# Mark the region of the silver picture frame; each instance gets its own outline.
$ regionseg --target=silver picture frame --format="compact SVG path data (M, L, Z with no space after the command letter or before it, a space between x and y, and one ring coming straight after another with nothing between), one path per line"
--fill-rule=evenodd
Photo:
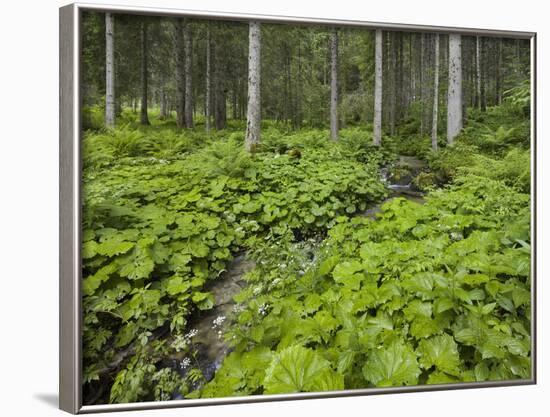
M59 8L60 39L59 52L60 86L59 107L60 111L59 128L59 237L59 336L59 408L70 413L77 414L116 411L193 407L197 406L339 397L477 388L531 385L537 382L536 293L537 282L536 275L536 206L536 50L537 34L533 32L464 28L346 20L337 20L287 16L278 16L146 7L138 7L83 3L75 3ZM83 11L112 12L162 16L198 17L212 19L228 19L240 21L258 20L263 22L335 25L342 27L356 27L392 30L506 37L530 40L531 50L531 222L532 243L531 268L532 273L531 300L531 368L531 379L526 379L381 388L371 388L340 391L184 400L82 406L82 369L81 330L82 326L81 293L81 153L80 144L81 134L80 59L81 15Z

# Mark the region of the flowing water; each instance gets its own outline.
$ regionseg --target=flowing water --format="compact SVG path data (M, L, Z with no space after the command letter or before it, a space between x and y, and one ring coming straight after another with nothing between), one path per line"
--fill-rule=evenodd
M380 212L383 204L396 198L401 197L419 204L424 204L424 193L420 191L415 190L411 180L426 167L426 163L415 157L402 155L396 163L391 166L383 167L380 171L382 181L390 191L390 195L383 201L371 207L360 215L371 218L376 218L376 214ZM392 168L396 166L405 169L410 173L398 181L392 182L390 173Z

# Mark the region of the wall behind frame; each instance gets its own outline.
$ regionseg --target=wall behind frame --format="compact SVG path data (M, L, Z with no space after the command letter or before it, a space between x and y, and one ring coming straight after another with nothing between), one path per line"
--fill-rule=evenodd
M58 243L57 204L58 186L58 83L58 7L67 3L53 0L33 0L25 2L11 2L3 5L4 23L0 26L3 61L0 71L4 86L0 105L2 118L2 161L0 168L2 183L2 204L0 210L3 256L1 313L3 342L0 346L3 361L2 408L6 415L32 415L49 416L64 415L57 407ZM439 416L443 412L448 416L468 416L489 415L512 416L533 414L545 404L550 391L550 382L545 376L550 373L549 361L545 359L548 337L540 325L550 319L548 309L541 300L550 299L550 293L543 279L550 265L543 255L548 249L546 236L550 236L549 222L539 215L538 222L538 319L539 385L532 386L300 401L139 412L121 414L136 416L235 416L244 417L294 415L334 416L344 412L350 416L368 414ZM540 2L529 0L519 2L490 0L485 2L466 0L456 3L432 1L359 2L351 0L332 2L282 0L262 3L248 0L123 1L112 0L116 4L327 18L531 31L539 32L538 74L547 74L550 48L544 41L550 34L545 20L546 12ZM546 108L543 97L550 97L548 83L538 78L539 139L538 144L538 185L550 182L550 170L544 160L550 149L544 138L550 136L548 125L542 118ZM541 189L538 204L539 213L547 212L548 201Z

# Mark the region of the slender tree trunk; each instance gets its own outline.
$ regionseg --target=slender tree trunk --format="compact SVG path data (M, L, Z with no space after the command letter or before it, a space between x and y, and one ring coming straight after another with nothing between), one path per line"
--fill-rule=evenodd
M480 37L476 35L476 53L475 57L476 65L476 107L479 108L481 107L481 62L480 58L481 56L481 52Z
M302 62L301 49L301 44L299 39L298 44L297 77L296 98L296 103L295 120L294 126L297 130L301 127L302 119L302 67L301 60Z
M497 53L496 66L495 84L496 96L495 98L497 106L502 104L502 68L501 70L503 62L502 57L502 53L503 43L502 38L499 38L497 42L498 42L496 53Z
M399 32L396 34L397 40L397 44L398 52L397 59L398 89L397 87L398 95L398 101L396 117L398 121L402 120L404 111L407 101L407 96L408 90L404 88L404 71L403 69L404 51L403 33Z
M177 18L175 22L175 45L176 67L176 123L179 128L183 128L185 125L185 119L184 115L185 111L185 59L184 52L183 29L183 21L181 18Z
M413 46L414 42L414 34L410 33L409 36L409 48L410 82L410 101L412 102L416 101L416 75L414 61L414 50Z
M148 116L148 56L147 33L147 22L144 20L142 20L141 25L141 91L142 95L141 100L141 104L140 123L143 125L148 125L150 124Z
M395 130L397 107L397 81L398 77L397 72L397 55L396 32L390 32L389 35L390 42L389 47L390 51L390 71L389 75L390 81L390 106L389 113L390 135L395 135Z
M249 24L249 40L248 93L247 116L247 126L245 140L246 149L250 152L254 152L260 142L261 128L261 34L261 23L252 20Z
M211 115L210 116L211 110L211 52L210 29L210 25L211 24L207 23L206 48L206 86L205 109L205 128L207 135L210 131Z
M425 35L423 32L420 36L420 67L419 65L420 77L420 134L423 135L425 126L424 122L425 108L424 102L425 100L424 69L425 65L424 61L425 49Z
M486 87L487 81L487 66L485 62L487 54L487 51L485 51L487 45L486 44L485 39L481 38L480 41L480 62L479 66L481 70L480 82L479 93L480 91L479 101L480 99L481 111L483 112L487 111L487 85Z
M484 38L478 37L479 41L479 79L480 85L479 89L480 95L480 108L482 112L486 112L486 77L485 58L486 54L485 47L485 43Z
M160 78L160 95L159 99L160 105L160 119L163 120L167 119L168 116L167 101L166 93L165 78L161 71Z
M333 28L331 33L330 44L331 66L331 84L330 107L330 122L331 140L338 140L338 133L339 129L338 124L338 36L337 29Z
M115 79L114 56L114 16L110 13L105 13L106 39L106 88L105 123L106 127L111 128L115 127Z
M449 62L448 77L447 118L447 142L452 145L456 136L458 135L463 126L462 89L462 78L461 35L457 34L449 34Z
M184 106L185 120L185 126L188 128L193 128L193 113L194 109L193 96L192 69L192 33L189 20L184 20L183 35L185 59L184 69L185 75L185 102Z
M377 29L375 33L375 75L374 98L374 111L373 134L373 143L376 145L381 145L382 131L382 81L382 67L383 63L382 61L383 53L382 46L383 34L381 29Z
M220 130L225 128L227 119L226 112L226 95L224 74L224 70L222 67L223 62L222 57L222 41L217 39L216 39L212 46L213 46L214 65L214 118L216 129Z
M438 151L437 135L438 121L438 111L439 89L439 49L440 45L439 34L435 33L434 58L434 77L433 100L432 129L432 148L434 151Z

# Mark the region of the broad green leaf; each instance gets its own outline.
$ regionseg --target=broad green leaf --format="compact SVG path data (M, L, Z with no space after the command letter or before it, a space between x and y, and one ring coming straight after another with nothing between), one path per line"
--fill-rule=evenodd
M166 288L167 293L172 296L186 292L190 287L191 289L191 284L182 277L180 276L174 276L168 280Z
M343 377L335 373L331 368L329 362L313 350L297 345L287 348L276 354L266 372L266 376L263 383L266 394L288 393L295 392L307 392L323 390L338 390L343 389Z
M460 373L460 360L457 345L452 336L445 334L444 335L436 336L420 341L417 350L419 354L419 363L424 369L428 369L434 366L441 371L449 374L458 376Z
M367 381L378 386L389 386L412 385L416 385L421 371L418 364L416 356L413 350L409 345L402 341L394 341L388 346L383 346L372 350L368 353L366 362L363 367L363 375Z

